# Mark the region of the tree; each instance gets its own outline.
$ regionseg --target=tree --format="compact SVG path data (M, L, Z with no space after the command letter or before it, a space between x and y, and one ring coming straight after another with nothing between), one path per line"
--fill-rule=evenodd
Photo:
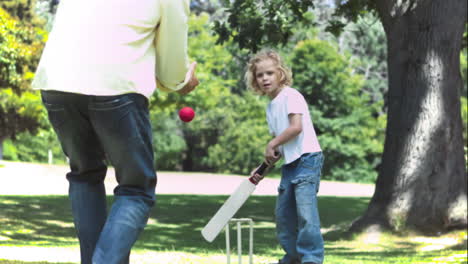
M34 11L37 16L42 20L44 24L43 28L48 32L50 32L52 28L55 16L56 11L59 3L59 0L34 0L37 2L31 6L34 7Z
M196 14L198 15L202 13L206 13L211 14L215 13L219 8L220 6L219 2L214 0L194 0L190 1L190 6L191 12Z
M0 7L0 115L0 160L2 156L2 142L7 138L14 138L15 135L23 131L33 131L39 127L41 115L41 105L38 93L28 90L30 82L33 76L33 72L37 64L43 43L41 35L43 32L28 24L24 24L11 16L4 10Z
M363 1L335 1L338 6L337 15L355 21L364 10L370 10L377 13L385 31L387 43L388 85L388 117L383 157L376 185L376 190L367 210L362 217L353 223L351 230L360 231L374 225L396 229L403 226L429 233L448 230L452 228L467 227L467 178L463 152L462 123L460 109L460 93L462 86L460 71L460 53L467 12L467 2L463 0L443 1L445 0L383 1L361 0ZM276 0L253 3L249 1L235 0L227 3L227 21L216 25L215 29L221 40L228 39L230 35L242 48L246 47L253 51L265 43L277 44L286 42L292 26L288 21L273 29L280 32L270 32L256 31L251 33L242 29L256 26L270 25L275 22L275 17L268 16L273 11L267 3L277 4ZM286 1L297 7L284 6L290 13L299 10L303 12L313 5L307 1ZM338 34L345 24L341 21L335 20L330 22L329 30ZM255 9L258 14L250 20L237 8L240 4L245 10ZM273 34L280 37L279 41L268 36ZM245 35L242 39L238 37L239 32Z
M228 15L215 22L214 29L219 37L218 41L223 42L232 38L234 42L238 44L241 49L245 48L255 52L262 46L269 43L277 43L286 44L288 39L292 35L293 25L300 21L304 22L308 21L309 16L304 16L305 11L314 4L312 0L304 0L300 1L294 0L245 1L241 0L233 0L235 1L224 0L223 3L228 7L226 11Z
M152 121L157 121L154 129L154 139L163 135L164 139L156 139L155 144L156 161L158 168L179 169L190 171L211 169L202 161L208 154L208 148L217 142L219 127L214 120L204 118L215 108L220 108L219 104L222 98L231 96L230 87L236 83L227 76L226 67L232 59L224 45L216 45L216 37L210 34L209 25L209 16L204 12L198 16L192 15L189 21L189 56L191 60L198 62L197 73L200 83L196 91L185 96L181 96L176 93L166 93L157 91L152 97ZM191 123L182 123L177 116L177 110L184 106L190 106L196 111L196 117ZM175 134L167 135L168 131Z
M34 12L34 8L36 4L36 0L3 0L0 6L2 8L6 11L12 16L19 20L28 23L35 24L44 23L36 15Z
M337 47L319 39L313 39L300 42L293 51L290 65L294 74L294 87L302 93L310 106L313 123L318 135L320 144L325 153L326 159L323 170L323 179L346 181L364 181L368 182L375 181L377 175L376 167L380 162L380 156L382 152L385 122L385 118L377 117L381 102L373 103L367 93L363 92L364 79L362 75L353 74L351 64L348 57L339 53Z
M381 170L376 185L376 191L365 214L353 224L353 229L360 230L372 224L396 227L401 224L428 232L437 232L456 227L467 227L467 178L463 150L462 123L460 109L460 92L463 84L460 74L460 53L464 26L466 22L467 2L463 0L449 1L435 0L431 1L377 1L376 7L386 33L388 46L389 89L388 94L388 118L385 144Z
M352 56L352 60L356 62L354 64L355 71L365 77L364 91L371 96L371 101L376 102L383 101L386 97L388 86L387 71L388 73L387 65L385 62L387 56L386 51L385 33L377 17L371 13L361 16L356 23L348 23L344 29L343 33L339 35L338 42L340 46L340 50L349 51Z
M265 147L271 137L269 134L265 118L265 114L266 100L250 91L245 91L240 95L234 94L228 97L224 97L219 103L220 106L208 112L203 120L209 120L216 126L218 137L217 143L208 147L208 155L204 158L203 162L223 173L236 173L246 175L264 159L264 155Z

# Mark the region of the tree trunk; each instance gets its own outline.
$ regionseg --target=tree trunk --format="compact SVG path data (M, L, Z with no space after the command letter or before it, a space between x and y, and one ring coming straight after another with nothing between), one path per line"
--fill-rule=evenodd
M387 36L389 85L388 102L388 119L382 164L376 184L376 189L365 214L351 225L351 231L362 231L374 225L395 229L406 228L414 229L427 233L443 232L452 228L467 228L467 178L464 157L460 103L462 84L459 59L467 9L467 0L402 0L380 0L376 5Z
M4 141L1 137L0 139L0 160L3 160L3 141Z

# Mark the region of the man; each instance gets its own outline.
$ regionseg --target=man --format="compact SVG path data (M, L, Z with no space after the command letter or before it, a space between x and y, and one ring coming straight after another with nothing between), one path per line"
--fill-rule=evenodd
M81 259L83 264L91 263L98 264L129 263L130 250L147 222L150 211L155 202L155 189L157 178L153 165L152 136L148 110L148 99L156 88L168 91L176 91L183 95L192 91L199 84L195 74L196 63L188 64L187 43L189 0L62 0L58 7L54 24L41 58L32 87L41 90L43 102L49 114L49 119L70 162L70 172L66 175L69 182L69 194L75 226L80 243ZM104 183L107 167L104 161L105 157L114 166L118 185L114 190L115 197L111 210L107 213Z

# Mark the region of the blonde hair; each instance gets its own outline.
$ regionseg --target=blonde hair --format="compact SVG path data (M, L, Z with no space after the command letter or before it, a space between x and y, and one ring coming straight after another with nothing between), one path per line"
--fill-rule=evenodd
M279 80L280 87L292 85L292 73L290 69L285 65L282 59L279 54L275 51L271 50L262 50L253 56L249 61L247 65L247 69L244 77L247 87L252 90L256 93L260 95L265 95L265 92L261 90L256 80L256 71L257 63L266 60L270 59L275 63L276 67L280 74L280 82Z

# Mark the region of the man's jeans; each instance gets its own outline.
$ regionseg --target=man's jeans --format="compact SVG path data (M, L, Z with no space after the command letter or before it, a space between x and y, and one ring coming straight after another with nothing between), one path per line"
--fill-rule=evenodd
M324 244L320 229L320 223L319 214L317 206L317 194L319 187L323 157L322 152L306 154L295 161L282 167L282 177L278 190L279 194L277 199L276 210L277 236L280 244L286 253L280 263L294 263L295 261L306 262L322 263L324 258Z
M130 250L146 224L152 207L155 201L155 188L157 180L153 162L152 135L148 110L148 100L141 94L127 94L115 96L92 96L52 91L42 91L42 100L48 112L50 121L62 146L64 153L68 156L71 170L67 175L69 183L69 194L75 226L80 243L82 264L124 264L129 263ZM115 198L108 216L106 206L106 195L103 181L107 170L105 159L114 166L118 185L114 190Z

